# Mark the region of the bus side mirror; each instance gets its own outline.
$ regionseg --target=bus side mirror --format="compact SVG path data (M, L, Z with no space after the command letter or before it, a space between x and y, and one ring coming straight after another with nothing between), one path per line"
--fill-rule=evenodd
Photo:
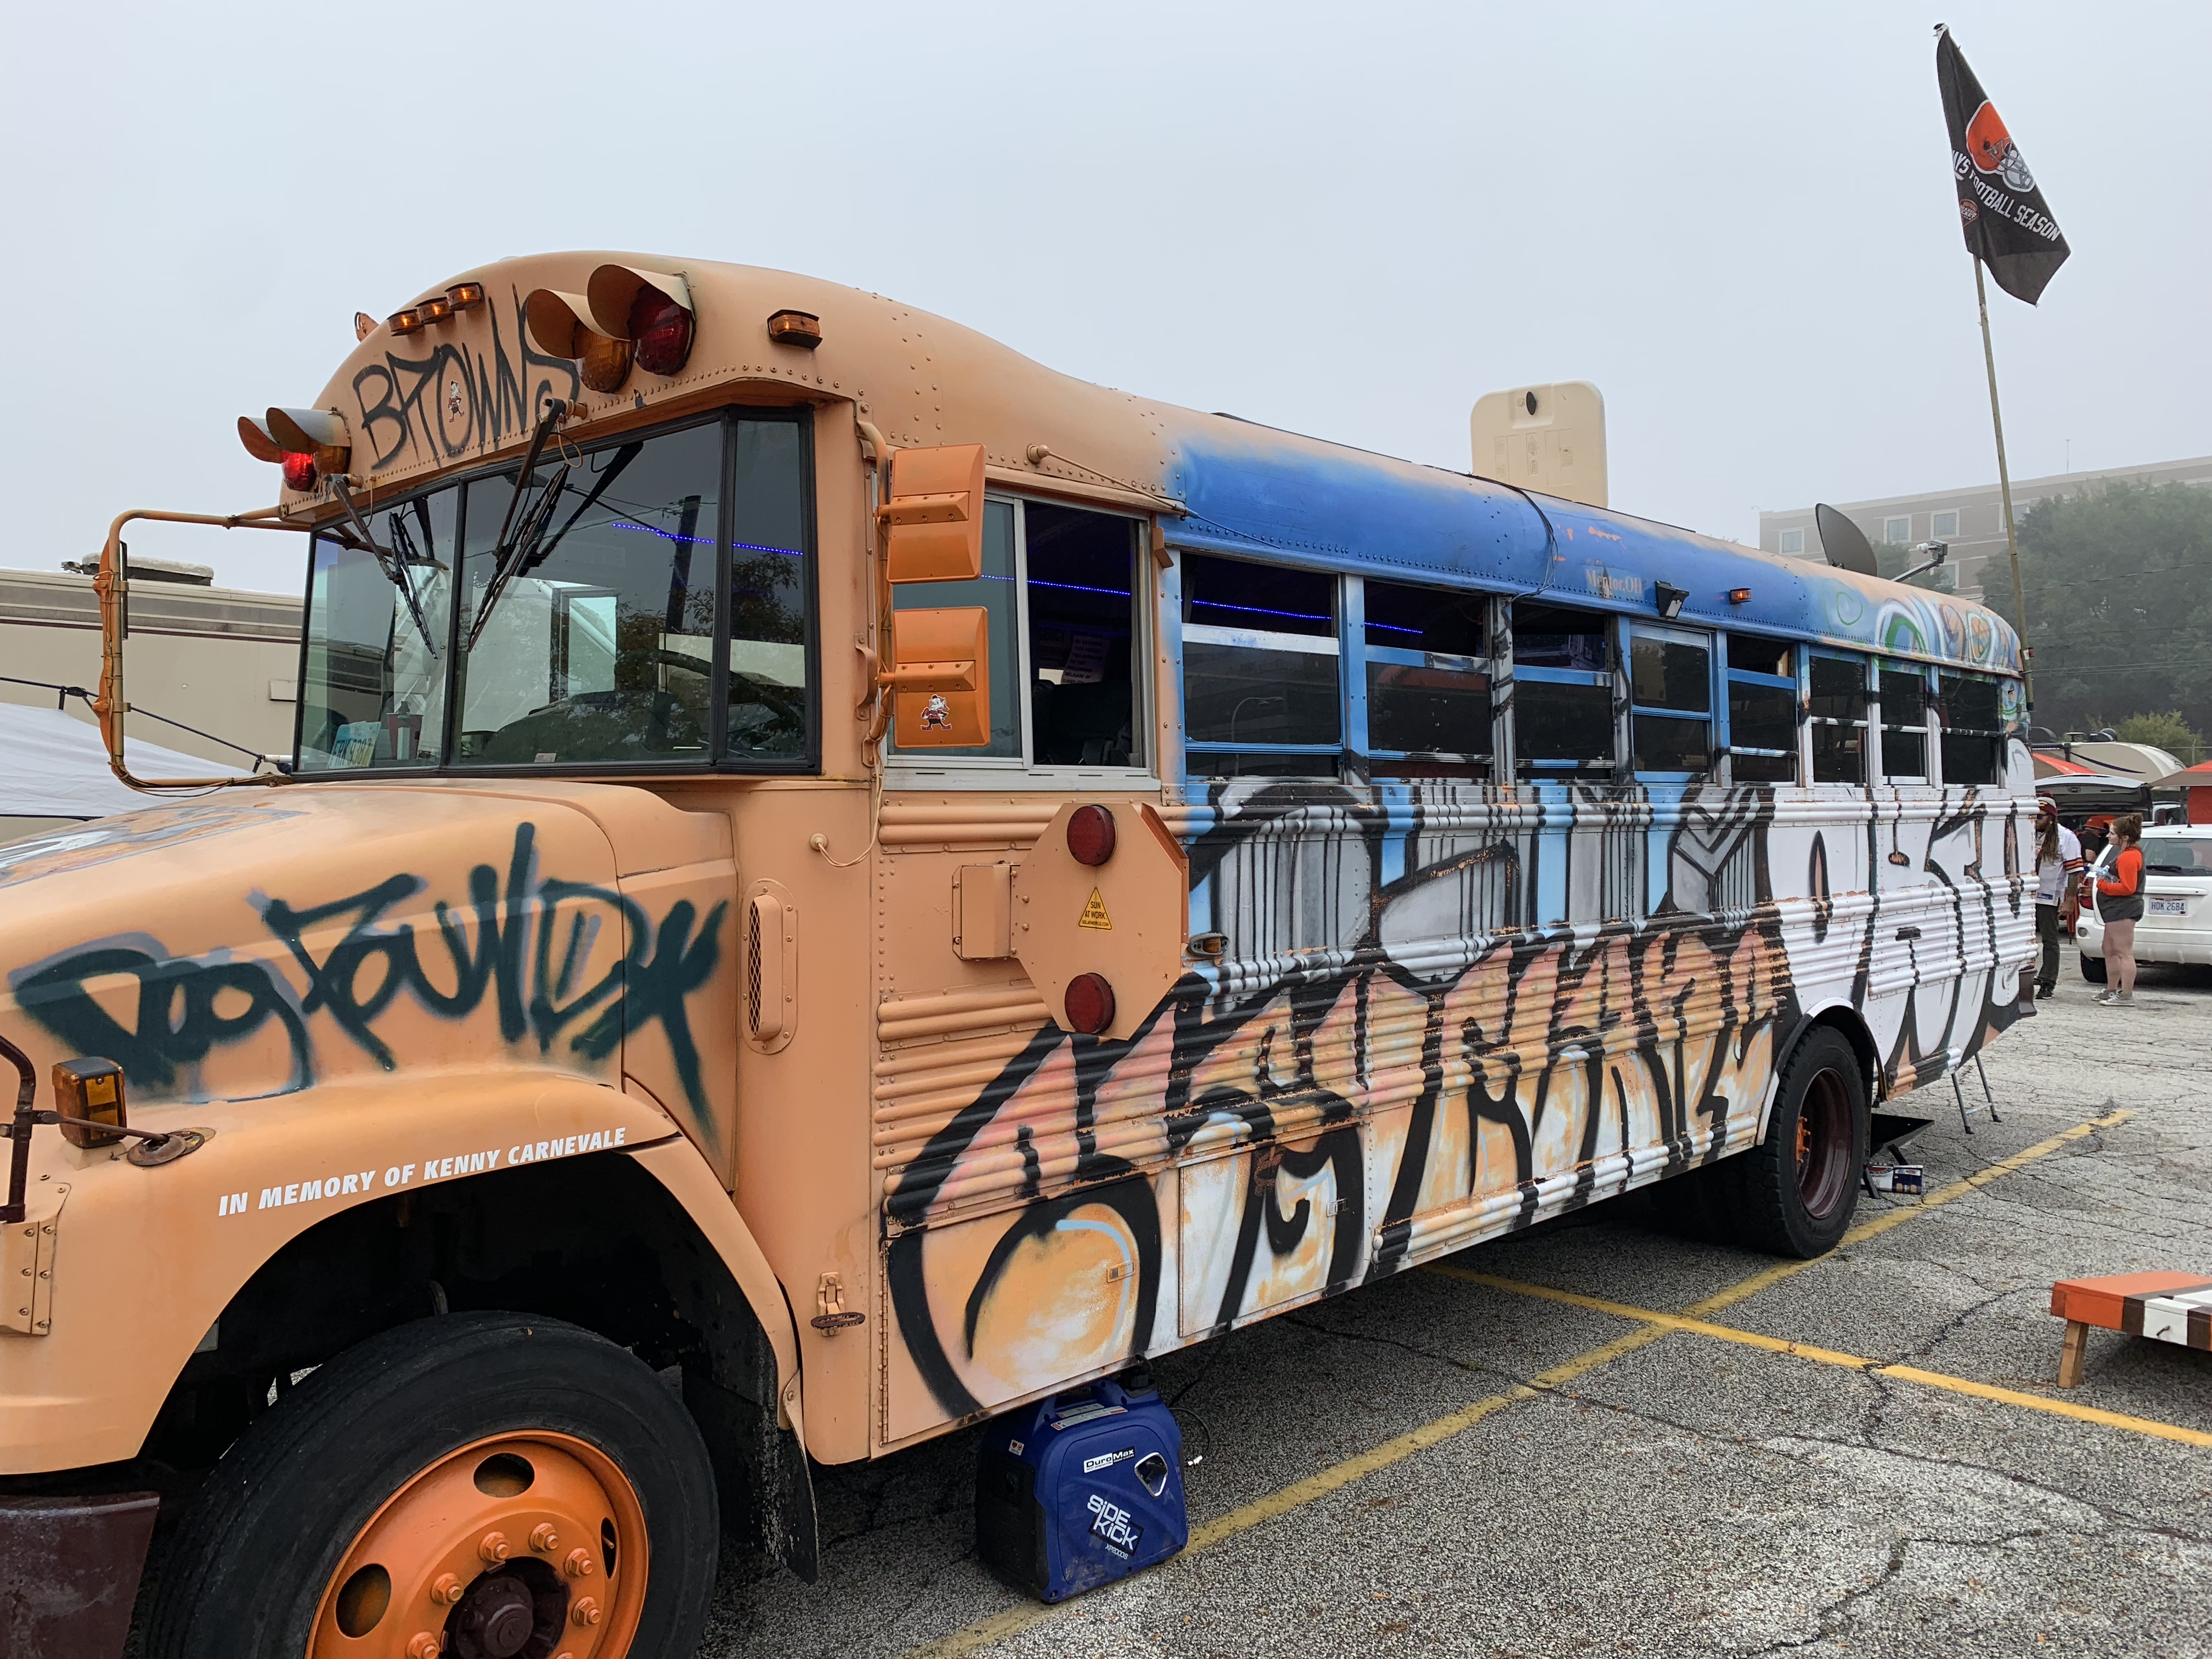
M879 682L894 694L895 742L904 749L981 747L990 741L988 613L981 607L896 610L888 605L891 650ZM887 586L976 580L981 576L985 453L981 444L897 450L891 458L886 495L876 514L884 529L884 565Z
M877 514L886 530L884 552L887 580L893 583L976 580L981 576L985 456L981 444L898 450L892 458L888 495Z

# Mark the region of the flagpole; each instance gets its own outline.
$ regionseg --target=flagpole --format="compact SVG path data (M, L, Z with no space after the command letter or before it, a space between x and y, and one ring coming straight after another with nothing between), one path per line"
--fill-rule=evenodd
M2021 574L2018 546L1990 325L1982 258L1969 253L1975 271L1977 295L2000 478L2002 503L2017 621L2021 641L2026 701L2028 711L2032 714L2034 702L2031 653L2027 644L2028 619Z

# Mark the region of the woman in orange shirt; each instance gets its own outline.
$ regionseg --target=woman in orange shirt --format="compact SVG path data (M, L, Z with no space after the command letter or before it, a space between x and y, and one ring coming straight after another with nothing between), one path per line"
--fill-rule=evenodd
M2112 822L2110 845L2115 851L2109 876L2099 876L2094 882L2096 904L2104 928L2104 947L2109 984L2094 1000L2106 1006L2132 1006L2136 970L2133 945L2136 924L2145 913L2142 889L2143 861L2140 844L2142 821L2140 814L2127 814Z

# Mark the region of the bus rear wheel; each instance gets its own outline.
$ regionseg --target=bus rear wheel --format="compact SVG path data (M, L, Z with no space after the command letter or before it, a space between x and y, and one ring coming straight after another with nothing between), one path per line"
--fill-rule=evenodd
M465 1314L424 1321L382 1334L317 1370L233 1446L193 1502L161 1574L145 1650L150 1659L210 1659L246 1652L390 1659L511 1659L566 1654L586 1659L688 1654L697 1643L712 1591L719 1540L713 1473L697 1430L673 1393L638 1358L581 1328L512 1314Z
M1841 1240L1855 1212L1869 1133L1869 1108L1864 1076L1856 1052L1840 1032L1824 1027L1814 1030L1798 1047L1784 1068L1765 1140L1753 1151L1717 1167L1734 1173L1733 1211L1738 1237L1752 1248L1808 1259L1827 1252Z

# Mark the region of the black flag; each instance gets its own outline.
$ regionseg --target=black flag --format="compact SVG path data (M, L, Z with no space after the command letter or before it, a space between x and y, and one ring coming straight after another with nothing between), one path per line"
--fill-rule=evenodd
M1945 27L1937 25L1936 70L1950 141L1960 211L1968 252L1985 264L1996 283L2012 296L2033 305L2070 251L2017 146Z

